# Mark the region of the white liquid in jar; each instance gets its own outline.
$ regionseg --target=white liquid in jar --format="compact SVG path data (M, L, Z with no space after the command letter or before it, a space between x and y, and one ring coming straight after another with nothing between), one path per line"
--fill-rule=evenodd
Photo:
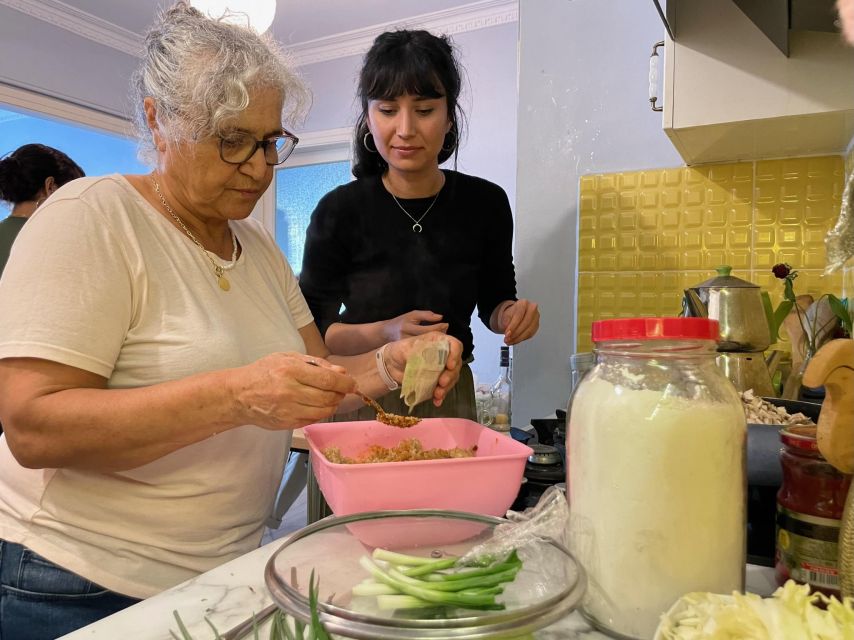
M569 467L570 547L588 574L589 582L583 610L601 626L633 638L651 639L661 615L683 594L693 591L730 592L743 589L745 549L744 461L745 421L741 406L662 396L661 391L628 389L599 378L587 379L572 403L568 447Z

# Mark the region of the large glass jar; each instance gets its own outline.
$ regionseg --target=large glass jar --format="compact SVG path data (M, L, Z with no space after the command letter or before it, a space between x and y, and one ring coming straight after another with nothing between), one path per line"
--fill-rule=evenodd
M775 568L777 583L781 585L790 578L828 595L840 596L839 582L838 545L842 516L848 490L851 483L851 476L843 474L824 459L818 448L815 426L793 426L782 430L780 436L784 447L781 453L782 481L777 498L777 514Z
M589 575L588 590L582 605L583 614L597 627L617 637L651 639L661 616L680 596L692 591L730 592L743 589L745 562L745 463L746 419L736 390L715 364L718 321L700 318L641 318L595 321L592 332L597 354L596 366L585 376L571 399L568 421L568 495L570 503L570 547Z

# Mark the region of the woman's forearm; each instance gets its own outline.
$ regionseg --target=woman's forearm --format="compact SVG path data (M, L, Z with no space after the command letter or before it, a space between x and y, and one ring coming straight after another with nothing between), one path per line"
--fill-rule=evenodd
M325 342L331 353L342 356L353 356L377 349L390 340L384 333L385 320L370 323L356 324L335 323L329 326L325 335Z
M344 367L356 381L359 391L369 397L376 398L386 394L390 391L380 374L376 354L376 348L372 351L355 356L349 356L329 355L327 359L334 364ZM361 406L363 402L360 398L350 395L339 406L339 412L351 411ZM386 369L393 379L399 383L402 379L403 372L396 370L386 358L385 363Z
M113 471L135 468L236 426L251 425L273 430L291 429L329 418L347 394L353 391L353 379L344 371L330 365L310 367L311 357L295 353L274 353L246 366L197 374L176 380L132 389L107 389L105 379L92 373L50 361L34 359L0 360L0 386L5 392L0 404L0 415L12 453L22 466L34 468L72 468Z
M119 471L141 466L179 449L237 426L240 422L236 415L234 403L225 380L229 373L224 371L202 374L181 380L141 388L117 390L76 386L45 393L37 392L26 402L14 403L4 414L4 426L11 451L23 466L31 468L72 468L102 471Z

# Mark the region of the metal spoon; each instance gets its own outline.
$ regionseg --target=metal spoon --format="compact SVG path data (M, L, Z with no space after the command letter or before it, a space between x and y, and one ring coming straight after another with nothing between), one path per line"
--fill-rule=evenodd
M359 396L366 405L372 407L376 412L376 420L384 424L401 428L407 428L413 426L422 420L414 416L403 416L385 412L381 405L371 398L356 388L354 393ZM312 360L305 361L310 365L318 367L320 366L316 361Z
M385 412L383 408L374 400L367 396L357 389L356 394L360 396L365 403L376 411L376 417L377 421L387 425L402 428L407 428L413 426L422 420L414 416L404 416Z
M376 411L378 418L382 415L387 415L383 408L373 399L363 393L357 389L355 393L360 396L364 403L368 406L372 407Z

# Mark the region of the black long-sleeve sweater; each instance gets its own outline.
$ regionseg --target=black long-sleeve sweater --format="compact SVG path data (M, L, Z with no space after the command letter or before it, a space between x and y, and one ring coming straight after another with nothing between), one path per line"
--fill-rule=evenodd
M413 231L413 222L400 207L404 207L417 221L433 202L433 197L395 201L378 176L363 178L339 187L324 196L313 213L308 230L300 282L301 287L322 334L335 322L359 324L385 320L418 308L439 313L449 325L448 333L463 341L465 359L472 354L473 342L469 321L476 306L481 320L488 326L491 313L501 301L516 299L515 271L512 259L513 218L504 189L483 179L445 169L445 184L432 208L421 221L421 233Z

